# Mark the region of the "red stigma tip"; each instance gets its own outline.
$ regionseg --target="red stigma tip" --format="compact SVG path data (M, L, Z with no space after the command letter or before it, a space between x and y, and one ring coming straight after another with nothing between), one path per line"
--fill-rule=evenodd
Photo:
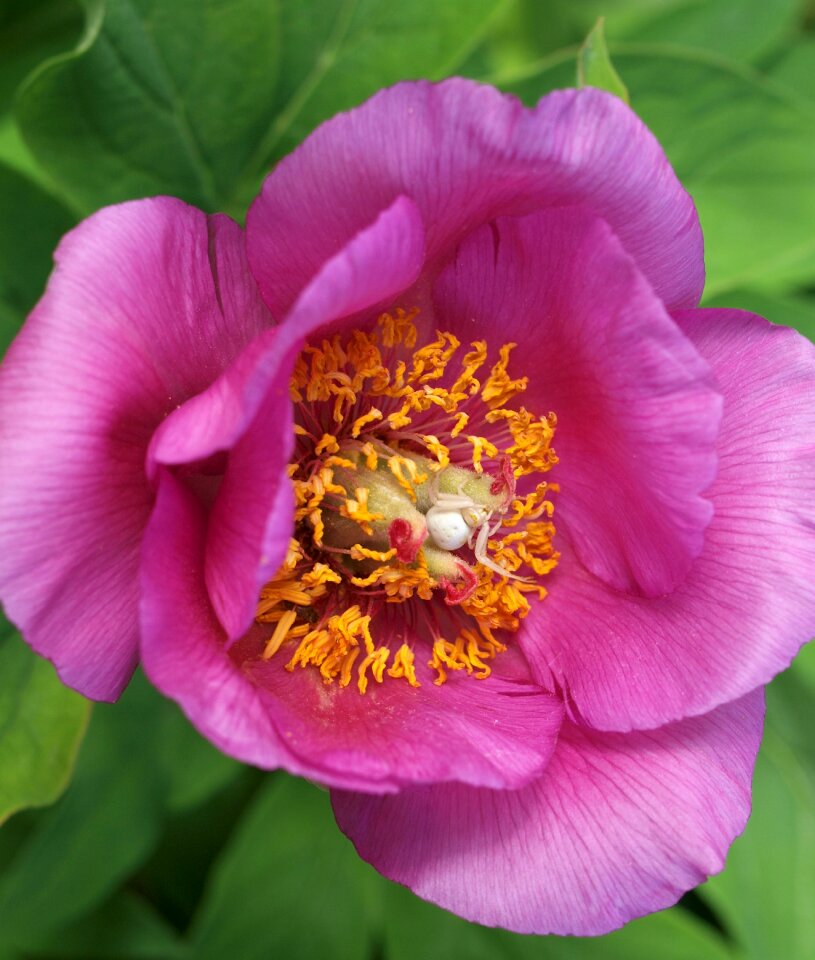
M504 499L503 506L507 508L515 495L516 487L516 480L509 455L501 458L500 469L500 473L493 481L490 488L490 494L497 495L504 490Z
M397 551L396 555L398 560L404 563L410 563L414 561L426 537L426 528L422 528L418 533L414 532L413 528L409 522L401 517L391 521L388 531L389 545Z
M454 583L444 576L438 583L445 591L445 602L450 605L459 604L468 599L476 590L478 583L478 578L474 570L462 561L455 565L463 581Z

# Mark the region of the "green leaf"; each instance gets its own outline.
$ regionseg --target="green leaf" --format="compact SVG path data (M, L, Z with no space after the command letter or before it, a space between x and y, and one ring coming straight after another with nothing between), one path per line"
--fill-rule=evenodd
M568 59L573 59L575 51L600 16L605 17L607 40L615 52L619 42L650 43L687 52L700 51L727 57L742 63L757 63L782 47L798 29L808 0L649 0L517 0L504 18L490 33L490 42L478 50L478 60L467 63L467 72L472 75L528 69L531 64L569 48ZM480 69L483 63L489 64L489 70ZM812 88L811 77L806 85Z
M645 3L628 0L614 0L603 8L609 19L609 39L663 44L704 50L744 62L756 62L781 46L796 27L801 15L803 0L702 0L658 0Z
M172 4L143 0L89 0L85 34L74 52L55 58L30 77L18 98L17 119L29 147L58 183L87 211L103 204L147 194L169 193L213 209L228 178L245 158L248 139L262 130L277 80L278 49L277 4L262 0L236 0L228 5L216 0L178 0Z
M28 312L41 294L52 265L53 252L60 238L75 222L73 216L59 201L22 175L0 163L0 207L3 211L3 228L0 232L0 356L4 352Z
M243 765L222 753L200 735L174 703L163 701L156 695L157 725L157 758L162 765L169 785L167 804L170 813L182 812L197 806L222 789L247 769Z
M787 291L815 279L815 110L806 108L783 88L762 79L748 69L706 53L628 44L613 46L615 63L626 79L633 107L661 141L678 175L695 200L705 234L708 297L739 288ZM564 51L519 77L502 77L503 85L531 103L553 87L569 85L571 53Z
M508 951L503 933L473 924L418 898L405 888L384 881L384 960L447 960L454 957L458 960L499 960L514 955Z
M629 96L625 85L614 68L608 53L604 32L604 19L600 18L586 38L578 54L577 67L577 83L579 87L590 86L609 92L617 96L625 102L629 104Z
M161 863L168 884L179 883L185 864L196 872L189 889L197 896L210 861L220 847L247 798L240 777L253 772L217 752L191 728L175 704L162 697L138 672L118 704L98 704L70 786L59 804L41 812L14 817L11 841L0 846L0 958L7 949L44 950L50 957L64 934L71 943L74 927L91 929L97 921L110 934L116 917L144 928L145 938L151 939L151 924L133 913L130 903L99 907L152 858ZM159 842L183 862L155 855ZM236 780L237 788L218 806L225 787ZM15 754L37 756L28 743ZM5 762L5 744L0 733L0 755ZM22 680L9 670L3 670L10 681ZM36 716L42 715L43 705L38 700ZM0 697L0 729L4 703Z
M815 104L815 84L812 80L815 76L815 39L807 38L791 47L779 61L775 64L770 72L770 76L777 82L785 86L790 94L805 101L810 105Z
M776 679L768 690L767 728L754 779L752 817L743 836L733 846L724 872L710 881L700 892L708 899L751 958L782 957L786 960L807 960L815 955L815 876L812 866L815 861L815 753L810 742L815 718L815 686L791 696L798 675L810 676L813 651L806 651L809 663L803 671L797 662L789 673Z
M124 890L115 895L92 914L62 928L39 937L34 936L26 942L26 956L45 956L50 960L109 960L112 956L119 960L172 960L190 957L180 936L145 899L130 891Z
M9 110L16 88L29 72L44 60L72 47L78 38L81 27L81 10L74 0L5 0L0 12L0 114Z
M155 698L141 683L132 684L120 702L114 705L98 704L77 765L74 779L61 802L40 814L0 878L0 947L28 943L76 918L109 897L119 884L149 855L159 835L168 786L161 766L155 762L156 745Z
M803 772L815 788L815 742L811 735L812 722L815 717L815 644L810 641L798 655L792 667L777 677L769 687L767 705L769 726L794 753Z
M66 788L74 766L79 745L85 732L90 708L89 702L62 684L49 663L33 653L4 621L0 620L0 787L0 824L19 809L52 804Z
M807 688L811 697L810 706L815 702L815 642L810 641L799 653L791 670L781 677L794 677ZM811 307L813 313L815 313L815 301ZM811 738L807 737L808 742L813 742ZM810 338L815 340L815 335Z
M264 778L264 774L256 769L241 766L239 775L200 804L183 810L170 810L164 824L161 839L150 858L130 881L178 929L188 929L201 901L212 865L228 844Z
M271 164L323 119L364 99L380 87L406 77L446 75L460 62L506 0L455 0L442 4L429 0L308 0L214 0L90 0L85 35L75 51L52 60L35 73L21 90L16 114L26 142L46 170L83 210L147 194L170 193L210 210L225 208L241 215Z
M12 120L11 111L15 92L28 73L45 60L74 46L81 31L82 21L81 9L75 0L5 0L0 7L0 161L20 171L32 179L45 184L45 178L37 163L22 142Z
M369 896L378 881L334 823L327 794L304 781L281 775L271 776L236 829L235 836L212 871L210 887L192 927L191 946L196 960L220 960L231 955L246 960L267 960L272 957L308 960L314 957L329 957L333 960L362 960L369 956L371 941Z
M815 793L803 777L794 754L769 733L757 767L754 785L754 812L746 833L734 846L723 874L708 883L705 894L743 944L749 956L762 959L775 956L791 960L809 960L815 952L815 914L812 909L815 898L815 880L812 869L815 858Z
M0 115L0 163L16 171L28 179L33 181L47 191L51 191L53 187L48 178L24 143L12 117L11 113Z

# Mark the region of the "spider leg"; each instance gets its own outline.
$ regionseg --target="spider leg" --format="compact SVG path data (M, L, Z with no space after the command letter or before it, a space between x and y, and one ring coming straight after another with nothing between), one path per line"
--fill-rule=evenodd
M502 576L523 582L529 582L530 578L518 575L510 571L503 567L487 555L486 549L488 539L490 535L489 523L485 523L479 530L474 549L476 560L483 565Z

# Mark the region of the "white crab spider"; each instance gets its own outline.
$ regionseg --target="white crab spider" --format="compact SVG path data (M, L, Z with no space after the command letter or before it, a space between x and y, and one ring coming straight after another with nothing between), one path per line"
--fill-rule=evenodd
M432 504L425 517L429 537L438 548L448 551L459 549L466 544L472 548L477 561L500 575L519 580L526 579L507 570L487 555L487 539L501 527L500 517L491 529L490 524L493 512L462 493L453 494L440 492L435 488L430 491Z
M459 549L469 542L475 530L484 525L490 517L490 512L466 495L441 493L436 493L432 495L432 505L425 515L428 533L438 548L449 551Z

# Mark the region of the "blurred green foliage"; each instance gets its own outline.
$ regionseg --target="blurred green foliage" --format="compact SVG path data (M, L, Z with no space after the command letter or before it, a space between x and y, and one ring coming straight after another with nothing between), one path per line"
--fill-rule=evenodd
M654 130L699 208L707 242L707 303L753 310L815 338L815 4L802 0L372 0L60 0L3 0L0 19L0 349L5 348L43 288L57 239L79 217L106 203L163 191L240 218L268 168L323 119L399 79L461 73L493 82L531 102L554 87L574 85L578 47L601 14L614 66L630 92L632 106ZM474 926L419 900L363 865L334 825L326 795L308 783L245 768L218 753L189 726L179 711L138 677L117 706L97 705L70 784L61 800L48 807L66 787L90 707L59 684L52 670L5 627L0 642L0 819L11 816L0 831L0 960L328 957L391 960L532 960L811 960L815 951L815 649L810 648L769 689L767 733L756 772L754 816L732 851L726 870L672 909L595 940L522 937Z
M88 702L61 684L48 663L32 655L7 622L0 618L0 762L0 826L19 809L48 805L57 799L67 785L78 748L87 724L90 706Z

